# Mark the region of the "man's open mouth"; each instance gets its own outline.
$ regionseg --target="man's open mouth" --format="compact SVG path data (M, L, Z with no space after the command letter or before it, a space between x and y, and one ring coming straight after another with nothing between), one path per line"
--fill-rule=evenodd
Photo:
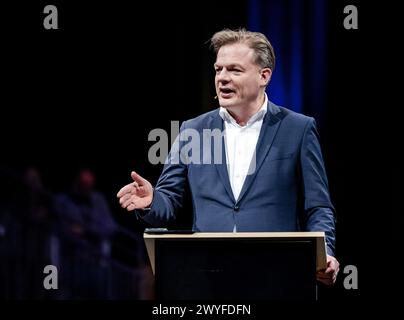
M233 96L231 95L235 93L235 90L234 90L230 88L221 88L219 89L220 93L220 96L224 98L227 98Z

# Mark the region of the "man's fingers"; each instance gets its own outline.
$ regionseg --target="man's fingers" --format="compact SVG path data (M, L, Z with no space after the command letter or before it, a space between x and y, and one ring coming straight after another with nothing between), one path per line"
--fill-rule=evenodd
M136 201L132 201L126 209L129 211L135 210L137 208L136 203Z
M318 273L317 276L317 278L325 279L329 279L332 278L332 274L326 274Z
M337 274L339 270L339 268L335 268L335 266L332 266L332 265L328 267L327 268L324 272L326 274L335 274L333 273Z
M133 185L131 184L129 184L120 189L118 193L117 192L117 197L119 198L128 193L130 193L133 187Z
M336 282L337 274L338 272L333 269L332 267L328 267L326 270L322 270L317 272L316 276L317 280L327 285L331 285L335 283Z
M322 282L322 283L330 285L330 284L334 283L336 278L335 277L327 276L323 277L325 276L316 275L318 276L316 277L318 281Z
M143 198L137 198L133 200L129 203L129 204L126 209L129 211L131 211L135 209L141 209L146 207L145 203Z
M124 195L120 198L119 202L122 206L128 199L130 199L132 195L131 193L128 193Z
M137 199L133 197L130 197L126 199L121 206L125 209L126 208L132 204L136 202Z
M134 171L132 171L131 174L132 179L140 185L144 185L145 183L145 179L143 178Z
M333 272L334 271L334 269L337 274L339 270L339 263L335 257L328 255L327 256L327 268L326 273L330 268Z
M321 270L317 272L318 275L326 277L329 277L338 272L335 271L335 270L329 267L325 270Z

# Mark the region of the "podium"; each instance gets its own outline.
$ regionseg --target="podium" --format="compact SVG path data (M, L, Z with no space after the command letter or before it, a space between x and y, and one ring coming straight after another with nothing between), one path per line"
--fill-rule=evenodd
M155 279L156 298L160 300L203 300L226 299L259 300L317 300L316 270L324 269L326 265L325 237L324 232L263 232L251 233L243 232L241 233L204 233L182 234L144 234L145 243Z

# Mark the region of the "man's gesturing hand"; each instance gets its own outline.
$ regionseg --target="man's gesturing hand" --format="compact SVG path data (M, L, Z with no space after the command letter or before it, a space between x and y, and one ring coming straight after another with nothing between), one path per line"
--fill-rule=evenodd
M122 207L127 209L129 211L136 209L141 209L149 207L151 205L153 198L153 188L150 182L140 176L136 172L132 171L131 177L135 181L123 187L117 194L117 196Z

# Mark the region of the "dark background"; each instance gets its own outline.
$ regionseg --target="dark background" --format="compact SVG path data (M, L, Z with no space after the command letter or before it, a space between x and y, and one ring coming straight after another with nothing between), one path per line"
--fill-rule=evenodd
M0 168L5 172L17 172L28 165L35 165L40 169L49 188L56 192L63 190L68 186L75 171L82 167L90 167L97 173L99 190L106 194L117 220L139 232L145 227L119 207L115 197L117 191L130 180L130 171L134 169L153 183L157 181L162 167L148 164L147 153L153 142L147 141L148 133L155 128L169 129L171 120L183 121L217 107L214 97L213 55L207 43L213 33L224 28L248 27L250 1L228 2L205 1L184 3L170 2L132 2L63 1L31 3L2 6L2 80L0 122ZM361 1L329 3L326 10L326 50L325 83L319 89L325 100L321 110L311 106L310 101L304 100L301 112L317 118L332 198L337 210L337 255L343 269L345 265L356 265L359 273L359 290L344 290L341 276L336 287L327 293L331 297L341 299L393 299L397 296L391 291L402 279L397 257L402 249L398 244L403 223L401 198L402 192L402 163L398 158L399 151L391 146L401 146L399 126L393 121L398 118L398 102L392 95L398 92L390 75L392 69L398 72L396 43L397 21L393 16L394 8ZM56 4L59 11L59 30L43 30L43 9L46 4ZM359 30L343 29L343 7L349 4L357 5L359 13ZM306 11L304 23L309 24L317 17L309 13L315 2L306 1L302 7ZM285 1L285 6L290 6L293 1Z

